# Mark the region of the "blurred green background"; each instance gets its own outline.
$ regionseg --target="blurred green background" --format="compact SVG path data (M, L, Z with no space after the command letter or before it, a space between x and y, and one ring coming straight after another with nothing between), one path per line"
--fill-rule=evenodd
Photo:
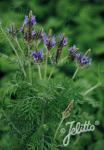
M43 26L47 32L49 28L52 28L54 33L65 33L65 35L69 37L70 45L75 44L79 47L82 52L88 50L86 49L91 48L91 55L93 59L92 65L86 70L79 73L78 78L81 77L81 83L86 89L90 87L100 81L102 84L102 86L98 88L93 92L90 95L85 101L86 102L84 110L84 115L89 117L90 120L100 120L100 125L97 129L92 135L88 134L84 135L78 142L78 146L75 150L82 150L86 149L91 150L104 150L104 91L104 81L103 83L104 77L104 0L29 0L31 1L23 0L0 0L0 21L5 29L14 21L18 28L21 26L23 21L24 15L28 14L29 10L32 10L34 15L36 15L37 19L38 26ZM11 79L11 72L15 71L15 66L6 59L0 56L0 72L1 86L9 80ZM9 56L13 56L13 53L7 42L2 36L0 32L0 53L3 53ZM0 150L7 150L2 148L2 144L6 145L5 144L5 139L7 138L5 134L5 126L0 125ZM69 69L67 65L63 67L65 69L61 68L64 73L68 75L68 71ZM83 79L86 78L86 80Z

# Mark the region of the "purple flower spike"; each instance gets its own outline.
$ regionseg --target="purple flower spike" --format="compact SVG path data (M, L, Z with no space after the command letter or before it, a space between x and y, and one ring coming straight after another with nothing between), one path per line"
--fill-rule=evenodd
M48 37L45 33L43 36L43 40L45 45L48 45Z
M32 31L32 36L35 37L36 35L36 31Z
M29 17L27 16L25 16L24 23L26 26L29 22Z
M74 46L70 47L69 52L71 57L78 61L79 62L81 66L86 65L90 65L92 60L90 60L92 59L87 56L77 52L77 48L76 45L72 45Z
M72 45L74 46L70 47L69 52L72 58L80 57L79 56L80 54L75 53L77 52L77 48L76 45Z
M83 65L90 65L92 60L92 59L84 55L82 55L79 59L80 64Z
M53 36L48 36L45 34L44 33L43 39L44 43L47 47L49 49L54 48L56 44L55 37Z
M64 46L68 44L68 38L64 38L63 43Z
M70 47L69 52L72 53L77 51L76 45L72 45L74 46Z
M52 48L54 48L56 43L54 35L51 39L50 44Z
M59 47L62 47L67 45L68 43L68 38L63 36L62 34L59 34Z
M27 16L25 16L24 23L26 26L30 21L32 25L36 24L36 18L37 17L33 16L30 18Z
M31 22L33 25L36 24L36 17L34 16L31 17Z
M43 58L43 49L39 50L41 51L36 51L32 52L32 56L35 62L38 62L42 60Z

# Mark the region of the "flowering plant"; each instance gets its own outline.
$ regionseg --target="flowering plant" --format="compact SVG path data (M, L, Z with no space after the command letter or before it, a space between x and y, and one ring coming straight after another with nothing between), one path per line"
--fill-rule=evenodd
M21 28L17 29L14 24L9 28L7 28L7 32L4 31L1 24L0 27L1 31L9 43L15 54L16 58L11 60L12 62L17 64L17 70L14 77L9 84L9 88L3 94L2 98L4 103L7 98L9 103L2 109L2 113L5 118L4 122L8 123L9 127L9 131L12 135L17 143L16 145L10 144L13 146L12 149L22 149L22 148L30 150L41 150L46 149L53 150L60 149L63 135L60 135L59 131L64 121L68 119L69 117L77 120L80 115L78 114L83 112L82 111L79 106L83 104L83 97L86 95L99 85L97 85L82 94L82 89L77 85L75 81L78 71L87 66L91 65L91 59L88 55L90 51L90 49L84 54L80 53L75 45L68 48L69 44L68 39L64 34L60 34L57 36L53 35L52 30L49 30L49 33L46 33L43 28L38 29L34 28L37 24L36 17L32 15L32 11L30 11L29 15L25 16L23 24ZM58 71L58 70L62 64L68 64L74 61L76 65L76 70L72 77L66 77ZM72 109L74 105L75 110Z

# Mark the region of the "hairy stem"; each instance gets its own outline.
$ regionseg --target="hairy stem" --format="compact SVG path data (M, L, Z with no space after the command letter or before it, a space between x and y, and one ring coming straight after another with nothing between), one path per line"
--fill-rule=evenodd
M41 71L40 64L37 64L38 70L39 78L42 79Z
M72 80L74 80L80 68L78 66L72 77Z
M48 79L49 81L54 71L54 68L53 68L50 73Z
M14 52L17 57L19 64L24 75L24 77L26 77L26 73L23 65L17 51L11 41L8 37L7 35L1 26L0 24L0 28L3 34L9 43L12 48Z
M61 120L58 125L58 126L54 135L54 142L56 138L59 130L64 120L63 116Z
M18 40L16 36L15 40L19 49L21 52L24 57L24 55L23 51L18 41Z
M47 71L48 63L47 65L48 57L48 50L46 46L46 56L45 69L44 78L45 80L47 75Z
M29 57L28 66L29 76L29 80L31 84L32 82L32 74L31 63L30 50L30 45L28 43L27 47L28 45L28 59Z
M43 101L42 106L42 113L41 124L43 128L44 122L44 115L45 117L44 110L44 106L45 106ZM44 130L42 134L42 139L41 150L45 149L44 148Z
M98 87L101 86L101 83L98 83L86 91L83 95L84 96L85 96L92 91Z

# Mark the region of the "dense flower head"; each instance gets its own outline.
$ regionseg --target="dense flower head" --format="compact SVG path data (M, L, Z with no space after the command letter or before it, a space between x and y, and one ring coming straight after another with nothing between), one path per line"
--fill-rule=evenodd
M36 17L34 16L31 17L31 22L33 25L36 24Z
M58 38L59 36L59 47L62 47L67 45L68 43L68 38L63 36L62 34L59 34Z
M76 45L72 45L74 46L70 47L68 51L69 51L71 57L74 58L76 57L77 48Z
M24 23L26 26L29 22L29 17L27 16L26 15L24 19Z
M35 45L37 41L38 42L39 45L41 41L44 43L45 48L47 48L49 50L55 47L56 45L56 37L53 35L51 30L49 30L49 34L45 33L43 29L43 28L38 29L38 30L33 28L33 25L36 24L36 17L32 15L32 11L30 11L28 16L27 14L24 19L24 23L22 27L21 27L19 31L22 33L23 33L24 38L28 43L31 42L35 41L36 39ZM92 59L88 57L87 54L88 53L83 54L77 51L77 48L75 44L68 49L69 55L70 55L72 59L76 60L79 64L80 66L87 65L91 64ZM65 34L59 34L58 37L57 41L57 46L56 51L54 57L55 63L57 63L61 55L63 47L67 45L68 43L68 38L63 35ZM35 62L41 62L42 59L43 61L43 49L39 49L41 50L35 50L36 51L32 52L32 56ZM10 28L7 28L7 32L11 34L14 37L18 31L13 24ZM37 46L36 44L36 48L38 49ZM40 40L38 41L36 40Z
M32 52L32 56L35 62L38 62L42 60L43 58L43 49L38 50L40 51L36 51Z
M32 31L32 35L33 39L41 39L42 40L45 33L44 32L41 28L40 30L34 30Z
M85 55L81 55L78 60L79 60L81 66L82 65L90 65L92 60L92 59Z
M77 51L77 49L76 45L72 45L74 46L70 47L69 52L72 53Z
M25 16L24 20L24 24L27 25L30 23L33 25L36 24L36 17L35 16L31 16L29 19L29 16Z
M32 34L33 29L33 25L36 24L36 17L32 15L32 11L30 11L28 16L25 16L23 25L20 29L20 32L23 33L25 41L30 42L33 40L33 34L32 36L33 32Z
M74 45L68 49L70 56L79 62L81 66L86 65L92 64L91 63L91 58L90 58L87 56L81 53L77 52L77 48L76 45Z
M49 36L46 34L44 34L43 37L44 44L47 46L48 50L55 47L56 43L55 36Z

